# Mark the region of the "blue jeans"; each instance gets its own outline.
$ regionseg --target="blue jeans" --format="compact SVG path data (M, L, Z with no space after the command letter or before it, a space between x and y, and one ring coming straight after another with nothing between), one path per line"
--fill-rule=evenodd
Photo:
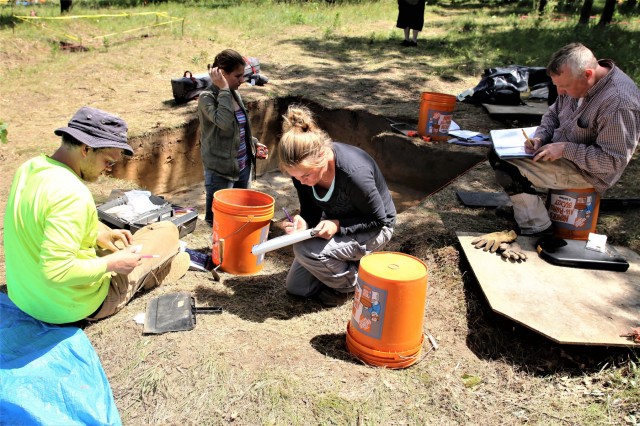
M213 218L212 205L214 193L220 189L239 188L249 188L250 184L251 166L249 165L240 172L239 180L235 181L232 181L218 175L213 171L205 169L204 174L204 181L206 193L205 216L205 220L209 225L213 225Z

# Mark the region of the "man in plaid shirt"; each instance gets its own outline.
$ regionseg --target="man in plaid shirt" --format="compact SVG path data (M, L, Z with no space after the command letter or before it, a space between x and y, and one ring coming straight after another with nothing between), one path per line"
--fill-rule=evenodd
M553 54L547 70L558 91L558 98L545 114L533 138L528 140L525 146L527 152L533 154L533 158L502 160L493 151L490 156L490 162L495 171L497 181L511 198L515 219L522 235L538 235L550 232L551 222L546 207L536 192L535 188L561 189L594 188L600 195L617 182L631 159L640 138L640 90L634 82L609 59L598 60L588 48L579 43L573 43L565 46Z

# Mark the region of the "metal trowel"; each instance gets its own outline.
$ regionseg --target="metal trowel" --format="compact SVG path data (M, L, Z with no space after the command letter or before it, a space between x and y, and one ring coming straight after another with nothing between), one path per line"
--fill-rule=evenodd
M152 299L148 302L145 317L143 334L162 334L168 332L192 330L196 324L196 313L214 313L218 314L223 312L223 308L219 307L195 307L195 300L189 292L178 292L163 295Z

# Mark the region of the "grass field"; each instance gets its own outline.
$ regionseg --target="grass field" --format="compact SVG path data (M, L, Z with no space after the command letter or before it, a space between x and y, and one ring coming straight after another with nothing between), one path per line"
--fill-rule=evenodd
M226 274L218 284L193 271L176 284L139 296L118 315L84 328L102 361L125 425L224 424L251 425L418 425L422 424L637 425L640 421L640 369L637 349L575 347L559 345L491 311L457 243L451 222L483 231L507 225L491 212L464 209L456 198L455 189L497 190L484 163L400 216L398 230L389 248L416 256L427 263L430 273L425 325L440 343L439 351L430 351L421 363L400 372L367 367L350 357L343 346L350 305L328 310L311 301L289 300L282 285L292 257L286 249L269 255L266 270L253 277L236 277ZM82 19L14 20L11 15L59 18L59 5L0 6L0 120L7 124L8 144L0 144L0 211L4 212L10 179L18 165L40 152L51 153L60 142L52 133L85 104L117 113L128 121L132 138L182 127L195 116L195 103L173 106L169 81L187 69L202 73L218 51L229 47L260 59L270 83L262 88L241 87L246 102L292 96L308 98L330 109L365 110L377 115L410 121L416 118L421 90L457 94L477 84L485 68L513 64L545 66L551 53L566 42L582 41L601 58L611 58L640 84L640 23L637 15L618 15L608 28L576 27L577 13L563 10L536 15L533 3L443 2L427 5L426 24L415 50L401 49L402 31L394 27L398 5L392 0L354 2L200 2L101 7L105 2L77 2L69 16L90 16ZM149 299L165 292L190 290L202 304L224 304L224 315L200 318L194 331L149 337L130 318L144 310ZM631 211L600 217L616 242L640 251L640 216ZM481 109L468 109L469 116L455 117L484 131L497 124ZM97 200L123 184L106 177L91 187ZM196 232L187 238L194 247L207 245L208 231L199 220ZM636 196L640 178L627 176L629 195ZM0 248L0 283L4 283L4 251ZM182 20L163 26L168 16Z

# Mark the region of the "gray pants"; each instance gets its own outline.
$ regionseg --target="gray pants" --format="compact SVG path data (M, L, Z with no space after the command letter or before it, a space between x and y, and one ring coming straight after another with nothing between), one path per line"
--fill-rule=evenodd
M287 291L291 294L306 297L312 296L319 292L324 284L340 292L352 292L355 288L360 259L367 254L379 250L390 240L393 233L393 228L383 227L382 230L364 232L343 236L335 236L329 240L314 238L297 243L293 247L295 258L288 274L286 283Z
M575 165L565 158L554 161L540 161L534 162L528 159L516 159L507 161L519 168L520 173L532 183L536 188L562 189L591 188L593 185L586 181ZM514 217L523 235L533 234L547 229L551 224L546 206L537 195L523 193L510 196L514 211Z

